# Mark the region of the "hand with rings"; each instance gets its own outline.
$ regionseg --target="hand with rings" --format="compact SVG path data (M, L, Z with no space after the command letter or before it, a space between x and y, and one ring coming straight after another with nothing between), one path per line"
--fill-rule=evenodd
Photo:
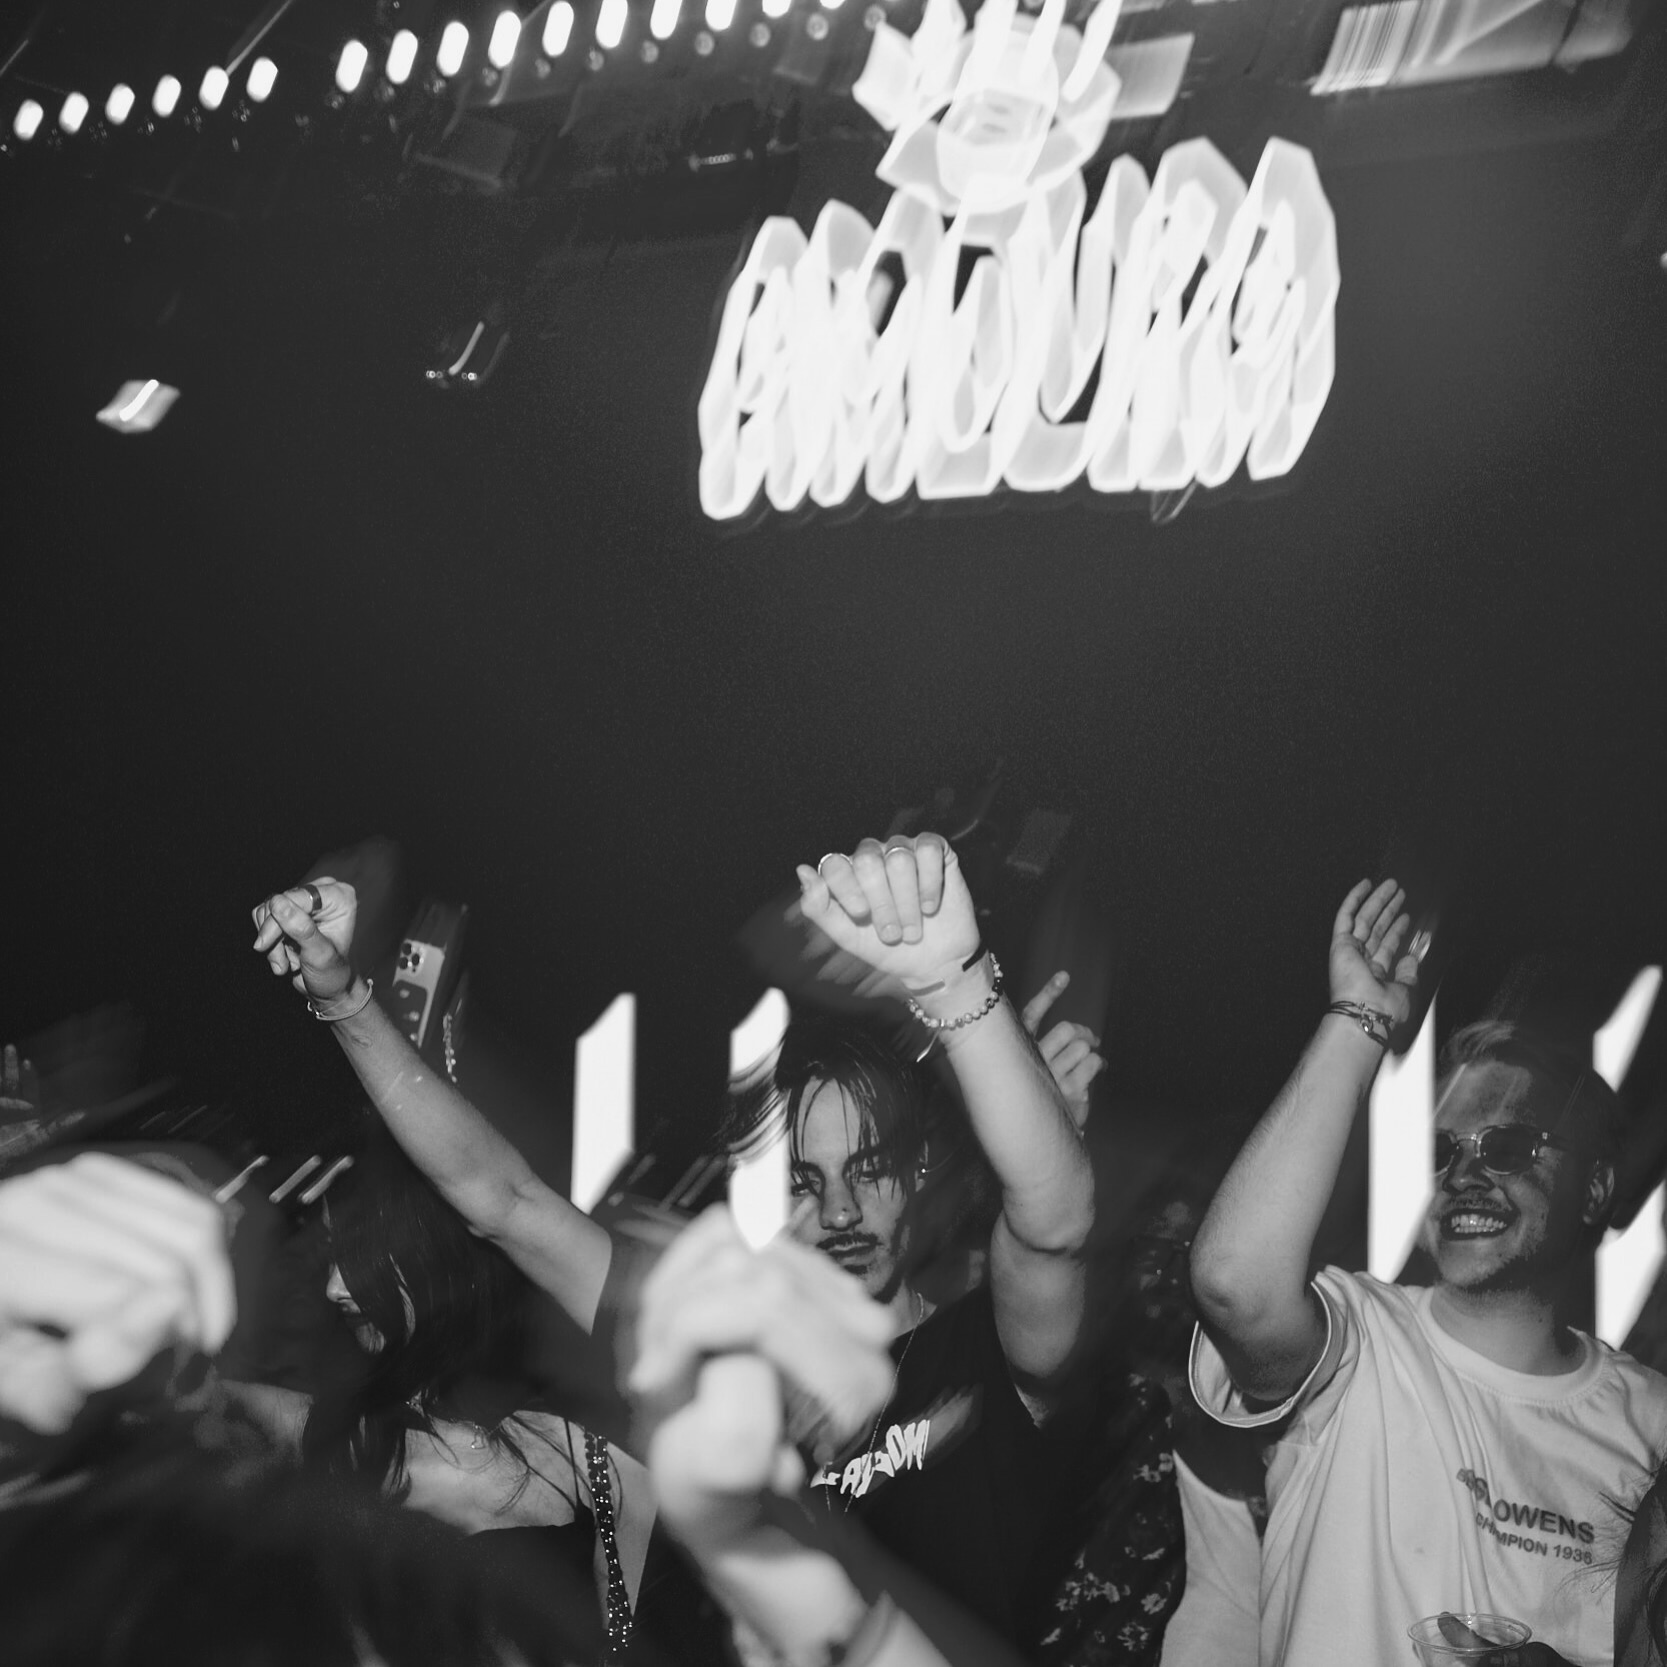
M1373 888L1369 880L1361 880L1346 896L1334 922L1329 959L1331 1000L1358 1003L1388 1014L1397 1027L1410 1016L1422 955L1428 949L1427 939L1422 933L1401 953L1411 928L1410 916L1403 910L1406 893L1390 878Z
M351 884L323 876L272 895L251 911L257 934L252 947L265 956L275 976L289 976L295 988L316 1002L334 1002L353 984L354 974L349 960L357 911L357 896Z
M966 976L965 962L976 955L980 939L974 907L954 851L941 836L929 833L910 838L897 835L883 845L878 839L864 839L850 855L830 851L814 869L800 864L801 907L806 919L826 933L837 947L912 992L946 985Z

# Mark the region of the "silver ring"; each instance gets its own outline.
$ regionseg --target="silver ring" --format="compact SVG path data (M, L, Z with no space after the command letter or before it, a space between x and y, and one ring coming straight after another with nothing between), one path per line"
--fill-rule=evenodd
M315 918L322 913L324 905L322 895L317 886L307 881L299 887L309 893L312 903L309 914Z
M824 854L819 860L816 866L817 873L821 875L824 866L828 861L838 857L842 857L845 854L835 851L831 851Z
M899 844L885 847L882 853L883 857L888 857L895 853L914 855L913 847Z

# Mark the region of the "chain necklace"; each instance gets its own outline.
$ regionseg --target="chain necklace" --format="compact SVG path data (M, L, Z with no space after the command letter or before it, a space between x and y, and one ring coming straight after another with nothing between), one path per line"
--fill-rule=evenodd
M918 1291L912 1291L915 1313L914 1322L907 1335L895 1366L891 1386L886 1399L877 1413L863 1456L872 1459L882 1421L895 1400L899 1388L901 1373L914 1337L924 1319L924 1300ZM845 1498L843 1509L847 1514L856 1495L854 1490Z

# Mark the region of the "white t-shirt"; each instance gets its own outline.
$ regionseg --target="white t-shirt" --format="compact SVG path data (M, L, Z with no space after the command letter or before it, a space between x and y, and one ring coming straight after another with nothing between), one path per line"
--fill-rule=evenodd
M1248 1414L1219 1355L1200 1330L1194 1337L1191 1384L1202 1408L1224 1423L1247 1426L1272 1423L1296 1410L1271 1456L1261 1582L1261 1660L1265 1667L1405 1666L1413 1655L1406 1628L1445 1609L1514 1616L1578 1667L1608 1667L1612 1660L1614 1579L1627 1525L1613 1501L1635 1507L1667 1448L1667 1378L1581 1333L1582 1361L1569 1373L1543 1377L1507 1370L1445 1334L1430 1314L1431 1288L1404 1288L1327 1267L1313 1281L1327 1311L1330 1344L1316 1372L1283 1407Z
M1217 1492L1200 1480L1177 1452L1174 1459L1186 1535L1186 1584L1184 1594L1165 1631L1160 1659L1162 1667L1255 1667L1258 1660L1258 1597L1261 1549L1250 1507L1243 1501Z

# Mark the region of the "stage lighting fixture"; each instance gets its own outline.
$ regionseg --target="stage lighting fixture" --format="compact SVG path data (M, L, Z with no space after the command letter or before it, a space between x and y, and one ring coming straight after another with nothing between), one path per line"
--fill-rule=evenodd
M605 50L611 50L619 45L622 38L627 16L626 0L602 0L596 24L596 41Z
M26 99L20 106L14 119L13 128L14 134L19 138L26 141L32 139L39 128L44 117L43 107L34 99Z
M665 40L675 31L680 15L681 0L654 0L650 21L650 31L657 40Z
M763 0L762 9L765 16L771 18L779 18L786 15L790 8L791 0Z
M506 70L513 61L521 33L521 20L513 10L501 11L494 24L489 41L487 54L489 63L498 70Z
M363 43L355 39L348 42L342 49L335 74L336 86L345 94L352 94L361 83L369 59L368 50Z
M111 91L105 104L105 117L113 125L118 126L125 122L135 103L135 95L131 87L125 84L117 84Z
M59 127L67 134L73 135L79 131L89 111L89 102L83 93L75 91L67 95L61 108L58 120Z
M402 85L407 81L414 66L418 48L417 36L409 29L401 29L395 36L390 47L385 70L386 79L393 85Z
M277 77L277 67L268 57L257 58L251 68L247 84L248 97L255 103L263 102L271 93Z
M216 66L206 71L199 88L198 101L203 109L212 112L220 107L229 88L229 77L223 68Z
M454 20L446 25L442 35L436 61L436 65L441 75L447 77L454 77L461 68L468 49L470 37L468 29L460 22Z
M706 0L705 21L710 29L721 32L726 29L733 20L735 12L735 0Z
M153 380L125 382L107 406L96 414L99 422L121 433L135 433L148 432L157 426L179 395L179 389Z
M170 74L160 78L154 91L151 108L158 117L166 118L171 115L176 107L182 91L181 84L177 78Z
M547 15L542 37L542 49L550 57L560 56L565 50L570 39L575 16L573 7L568 0L556 0Z

